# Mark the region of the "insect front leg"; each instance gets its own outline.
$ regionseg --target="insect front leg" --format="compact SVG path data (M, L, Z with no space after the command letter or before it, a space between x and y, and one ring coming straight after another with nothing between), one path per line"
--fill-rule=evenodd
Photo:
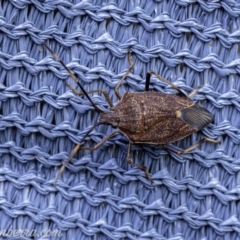
M151 183L153 183L153 181L148 170L146 166L133 163L132 160L132 144L130 141L129 143L127 155L127 163L138 168L143 170L145 172L146 176Z
M129 50L128 55L128 60L130 64L130 66L126 73L124 75L115 88L114 91L119 100L121 100L122 97L120 93L119 92L119 88L122 83L126 78L127 76L133 68L134 66L131 53L130 52Z
M104 93L103 94L110 107L113 107L114 106L106 90L102 89L97 89L99 90L94 90L86 92L88 94L90 94L98 92ZM73 93L79 96L83 96L86 95L82 92L79 92L73 87L68 83L65 84L73 91Z

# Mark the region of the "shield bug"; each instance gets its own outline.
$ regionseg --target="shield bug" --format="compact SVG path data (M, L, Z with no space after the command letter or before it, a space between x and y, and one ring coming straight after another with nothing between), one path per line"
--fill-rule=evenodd
M119 131L125 135L129 141L129 145L127 155L127 162L132 165L144 170L148 179L152 182L148 169L144 166L133 163L131 160L132 145L142 143L149 144L162 145L166 148L179 154L187 153L197 147L205 141L216 143L220 141L205 137L194 145L182 151L175 151L166 144L183 139L189 135L202 129L213 121L213 115L207 110L194 102L183 92L176 86L155 72L148 70L146 77L145 92L127 92L122 96L119 91L120 86L134 66L131 54L129 51L128 56L130 67L119 82L114 90L119 101L114 105L106 91L102 89L86 92L76 77L66 66L58 56L45 44L47 48L52 54L63 66L78 85L82 91L82 93L77 92L71 85L67 84L75 94L82 96L85 95L96 110L100 112L99 122L94 125L90 129L72 151L65 163L61 168L56 178L56 182L60 175L64 170L66 165L79 150L96 150ZM117 129L106 137L99 143L92 147L87 147L81 146L81 142L83 142L93 129L100 124L108 124ZM151 75L155 75L159 79L168 84L178 91L179 95L169 94L158 92L149 91L150 79ZM102 92L110 106L110 110L105 112L97 107L88 95L96 92Z

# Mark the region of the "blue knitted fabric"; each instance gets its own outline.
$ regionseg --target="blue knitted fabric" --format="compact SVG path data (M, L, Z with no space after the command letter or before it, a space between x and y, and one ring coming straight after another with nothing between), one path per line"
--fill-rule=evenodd
M240 60L239 56L240 30L240 5L234 0L219 1L155 0L76 0L72 1L54 0L45 1L15 0L3 0L0 6L0 239L155 239L168 240L240 239L240 104ZM206 142L187 154L178 155L157 145L134 145L132 158L134 163L147 166L155 184L150 183L143 171L126 163L128 139L119 132L95 151L86 150L78 152L67 166L55 186L54 181L60 168L75 146L98 120L99 114L85 97L76 96L66 83L81 91L59 62L55 60L42 43L47 43L77 77L86 91L105 89L114 103L118 100L114 92L116 85L129 68L128 51L132 52L134 67L120 88L120 93L144 91L146 71L153 70L172 82L187 94L202 86L192 100L209 110L214 116L214 122L200 131L169 145L176 149L185 149L193 145L205 136L222 141L218 144ZM84 146L94 146L114 130L110 125L100 125L94 129L84 141ZM152 75L149 90L173 94L177 91ZM108 110L109 106L102 92L89 95L93 102L101 109Z

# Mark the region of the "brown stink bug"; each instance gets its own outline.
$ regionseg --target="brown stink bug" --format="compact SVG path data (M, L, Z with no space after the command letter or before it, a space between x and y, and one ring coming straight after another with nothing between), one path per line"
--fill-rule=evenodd
M106 91L102 89L86 92L76 77L66 66L56 54L45 44L47 48L52 54L63 66L78 85L82 91L82 93L77 92L73 87L67 84L72 90L76 94L81 96L85 95L97 111L100 111L99 122L94 125L85 135L80 142L72 151L69 157L59 171L56 181L64 170L65 166L79 150L96 150L119 131L123 133L128 138L129 142L127 157L127 162L132 165L144 170L148 179L152 182L148 169L144 166L136 164L131 161L131 152L132 145L141 143L162 145L166 148L179 154L187 153L197 147L205 141L218 143L219 141L205 137L194 145L182 151L177 152L165 144L171 143L184 138L193 133L202 129L213 121L213 116L209 111L189 99L191 98L173 84L158 74L152 71L147 72L145 88L145 92L126 92L122 97L119 92L119 88L122 83L134 66L130 52L128 53L130 66L114 90L119 102L114 105L111 100ZM92 147L85 147L81 146L81 142L83 142L93 129L100 124L108 124L117 129L107 136L99 143ZM150 78L152 74L158 78L171 86L180 93L180 96L171 94L149 91ZM102 92L110 106L110 110L105 112L97 107L90 98L88 94L96 92Z

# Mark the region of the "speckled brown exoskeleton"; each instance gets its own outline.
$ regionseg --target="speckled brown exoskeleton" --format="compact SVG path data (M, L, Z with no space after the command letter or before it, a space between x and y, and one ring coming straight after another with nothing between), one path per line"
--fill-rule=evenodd
M82 93L77 92L73 87L67 84L72 90L76 94L81 96L85 95L97 111L100 111L99 122L90 128L81 141L72 151L69 157L59 171L56 181L64 170L65 166L79 150L96 150L119 131L123 133L128 138L129 142L127 157L127 162L132 165L144 170L148 179L152 182L148 169L144 166L133 163L131 160L132 145L140 143L163 145L166 148L179 154L184 154L192 150L205 141L217 143L219 141L205 137L194 145L182 151L176 151L170 148L167 144L184 138L193 133L202 129L213 121L213 115L207 110L194 102L183 92L173 84L158 74L152 71L147 72L145 88L145 92L127 92L122 96L119 91L120 86L134 66L130 52L128 55L130 64L129 68L115 88L115 93L120 102L114 105L111 100L106 91L102 89L86 92L76 77L66 66L58 56L45 44L45 45L55 58L61 63L78 85L82 91ZM85 147L81 146L81 142L83 142L93 129L100 124L109 124L117 129L107 136L99 143L92 147ZM152 74L158 78L171 86L178 91L179 95L169 94L158 92L149 91L150 78ZM105 112L97 107L88 95L96 92L102 92L110 106L110 110Z

